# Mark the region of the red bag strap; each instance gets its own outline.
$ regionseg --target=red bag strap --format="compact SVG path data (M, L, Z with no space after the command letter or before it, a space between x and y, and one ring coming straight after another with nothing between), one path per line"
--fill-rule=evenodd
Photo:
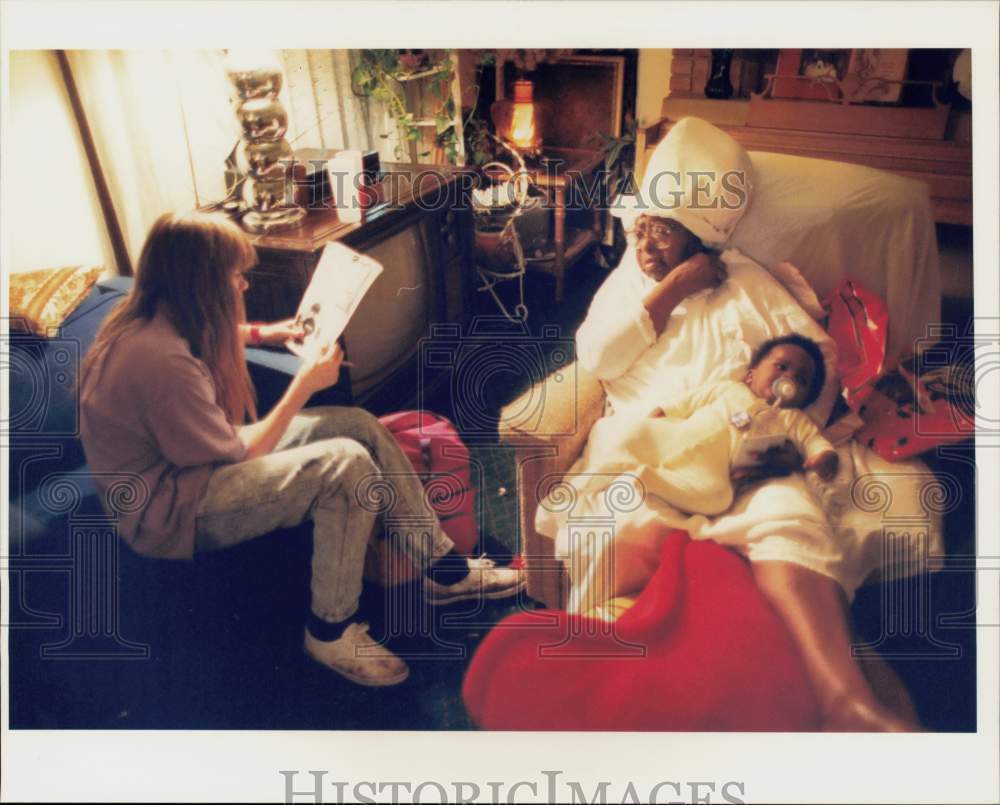
M410 410L391 413L378 418L379 421L390 430L394 431L409 430L415 430L421 427L425 417L431 417L437 419L435 415L428 412L417 410Z
M393 433L411 431L419 434L426 426L444 423L454 428L450 421L443 417L432 412L417 410L395 412L378 418L380 423ZM425 465L429 468L431 464L430 447L431 441L429 437L421 435L419 442Z

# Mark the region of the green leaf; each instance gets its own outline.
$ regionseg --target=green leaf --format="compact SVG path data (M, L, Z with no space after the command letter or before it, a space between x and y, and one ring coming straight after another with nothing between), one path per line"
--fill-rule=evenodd
M400 54L399 50L388 50L374 50L376 62L384 72L391 73L396 68Z

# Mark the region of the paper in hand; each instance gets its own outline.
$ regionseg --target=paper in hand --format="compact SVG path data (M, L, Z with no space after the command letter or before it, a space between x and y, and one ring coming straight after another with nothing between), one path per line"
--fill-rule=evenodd
M324 345L332 348L343 332L365 294L383 270L380 263L337 242L331 242L326 245L299 306L295 321L302 326L305 335L300 343L290 342L286 345L293 352L305 358L316 357Z

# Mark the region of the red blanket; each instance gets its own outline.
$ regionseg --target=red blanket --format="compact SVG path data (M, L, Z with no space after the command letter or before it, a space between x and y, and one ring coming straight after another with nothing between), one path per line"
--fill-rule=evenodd
M712 542L692 542L683 531L671 531L663 543L659 568L636 602L614 625L553 610L519 613L500 622L483 641L472 660L463 685L464 702L475 723L487 730L811 731L818 728L818 712L802 663L786 628L757 589L746 561Z

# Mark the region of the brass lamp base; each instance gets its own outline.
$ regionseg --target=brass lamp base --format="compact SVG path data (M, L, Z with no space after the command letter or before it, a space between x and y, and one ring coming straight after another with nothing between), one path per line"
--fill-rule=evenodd
M255 234L266 234L293 228L299 225L307 212L304 208L297 206L293 207L285 207L262 211L251 209L244 214L241 220L243 227L248 231Z

